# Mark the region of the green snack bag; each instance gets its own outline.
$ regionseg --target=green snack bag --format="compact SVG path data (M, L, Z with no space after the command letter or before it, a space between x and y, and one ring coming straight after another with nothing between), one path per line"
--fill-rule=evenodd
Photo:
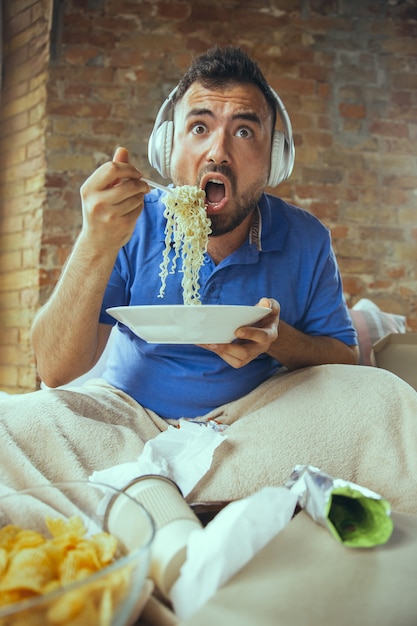
M366 488L341 479L335 479L317 468L307 465L296 465L285 486L298 494L298 504L318 523L326 527L339 542L348 547L371 547L387 543L393 531L393 524L390 504L378 494Z

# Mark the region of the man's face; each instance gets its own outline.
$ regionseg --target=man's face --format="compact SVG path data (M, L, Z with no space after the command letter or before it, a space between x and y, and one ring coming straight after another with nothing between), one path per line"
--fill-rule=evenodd
M171 163L172 180L177 185L196 185L206 191L207 213L212 222L212 236L222 235L236 228L254 209L267 183L270 166L271 140L271 112L260 90L254 85L230 84L221 88L211 89L203 87L200 83L193 83L176 106L174 120L174 136Z

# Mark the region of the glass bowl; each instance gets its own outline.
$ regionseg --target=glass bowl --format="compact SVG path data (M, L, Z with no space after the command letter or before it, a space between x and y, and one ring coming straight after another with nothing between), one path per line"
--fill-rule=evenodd
M106 485L85 481L46 484L0 496L0 626L126 626L132 623L137 615L141 593L149 569L151 548L155 533L155 525L152 517L142 505L125 493ZM19 534L16 526L25 531Z

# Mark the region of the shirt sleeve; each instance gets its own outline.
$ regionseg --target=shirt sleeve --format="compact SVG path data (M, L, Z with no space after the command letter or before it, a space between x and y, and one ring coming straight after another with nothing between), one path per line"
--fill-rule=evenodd
M306 334L328 336L338 339L349 345L357 345L357 335L351 319L344 295L342 281L336 258L331 244L330 233L328 232L322 246L314 268L310 276L310 287L305 312L297 327Z
M129 305L128 289L129 277L128 262L125 249L123 247L119 252L107 286L104 295L99 319L100 323L114 325L116 322L115 318L106 313L106 309L111 307Z

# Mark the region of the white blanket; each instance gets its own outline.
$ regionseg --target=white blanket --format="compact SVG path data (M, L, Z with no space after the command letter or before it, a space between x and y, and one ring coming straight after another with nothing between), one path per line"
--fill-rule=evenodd
M312 464L332 475L366 486L387 498L395 511L417 514L417 392L393 374L376 368L356 366L325 365L276 376L245 397L215 410L202 419L215 419L230 426L227 430L227 440L216 450L211 469L188 496L188 501L227 501L246 496L267 485L283 485L295 464ZM0 400L0 484L5 488L20 488L28 484L86 478L95 471L137 459L145 442L167 428L168 423L102 381L93 381L76 390L46 390Z

